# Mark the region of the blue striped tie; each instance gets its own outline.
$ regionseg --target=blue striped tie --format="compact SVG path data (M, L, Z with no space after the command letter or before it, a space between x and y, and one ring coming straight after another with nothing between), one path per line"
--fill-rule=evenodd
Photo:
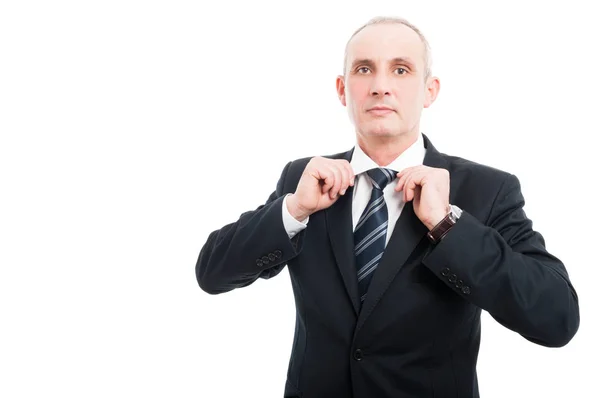
M384 253L388 224L388 216L387 207L384 199L383 192L384 187L396 178L397 171L384 168L374 168L367 171L367 174L373 183L373 187L370 200L365 209L358 222L354 232L355 251L359 293L362 305L366 297L368 287L374 273Z

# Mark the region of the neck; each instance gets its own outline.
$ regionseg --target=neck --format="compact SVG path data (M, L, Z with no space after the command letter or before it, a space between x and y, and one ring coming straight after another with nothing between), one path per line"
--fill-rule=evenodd
M378 166L383 167L387 166L399 156L408 148L416 142L420 133L413 133L392 137L364 137L357 133L357 143L366 155L374 161Z

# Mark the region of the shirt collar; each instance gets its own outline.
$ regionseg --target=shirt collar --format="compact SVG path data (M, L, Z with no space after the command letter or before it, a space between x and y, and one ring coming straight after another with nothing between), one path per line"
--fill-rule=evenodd
M385 167L399 172L406 168L423 164L426 150L424 146L423 136L419 133L417 140L409 147L388 165L384 166ZM367 171L367 170L380 167L377 163L367 156L357 143L355 145L351 161L350 162L352 168L356 176Z

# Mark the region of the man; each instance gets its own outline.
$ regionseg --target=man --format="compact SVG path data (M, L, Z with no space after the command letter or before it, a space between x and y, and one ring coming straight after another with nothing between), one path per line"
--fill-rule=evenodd
M419 129L421 111L433 103L439 91L439 79L431 75L429 45L418 29L403 19L378 18L361 27L348 41L343 75L337 78L337 92L356 129L356 145L349 151L328 156L299 159L288 163L266 204L242 214L239 220L211 233L201 251L196 266L197 283L208 293L216 294L247 286L259 278L273 278L287 263L295 298L297 318L293 347L284 390L284 397L391 397L479 397L476 366L480 340L480 310L487 310L499 323L537 344L550 347L565 346L580 327L578 299L562 261L546 251L543 236L534 230L523 210L524 201L516 175L439 152Z

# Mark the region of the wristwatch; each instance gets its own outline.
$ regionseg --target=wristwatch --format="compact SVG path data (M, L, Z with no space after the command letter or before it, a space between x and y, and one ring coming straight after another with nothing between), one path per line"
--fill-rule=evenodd
M454 205L449 205L450 209L448 213L432 230L427 233L428 238L432 243L437 244L443 238L459 219L462 213L462 211L458 206Z

